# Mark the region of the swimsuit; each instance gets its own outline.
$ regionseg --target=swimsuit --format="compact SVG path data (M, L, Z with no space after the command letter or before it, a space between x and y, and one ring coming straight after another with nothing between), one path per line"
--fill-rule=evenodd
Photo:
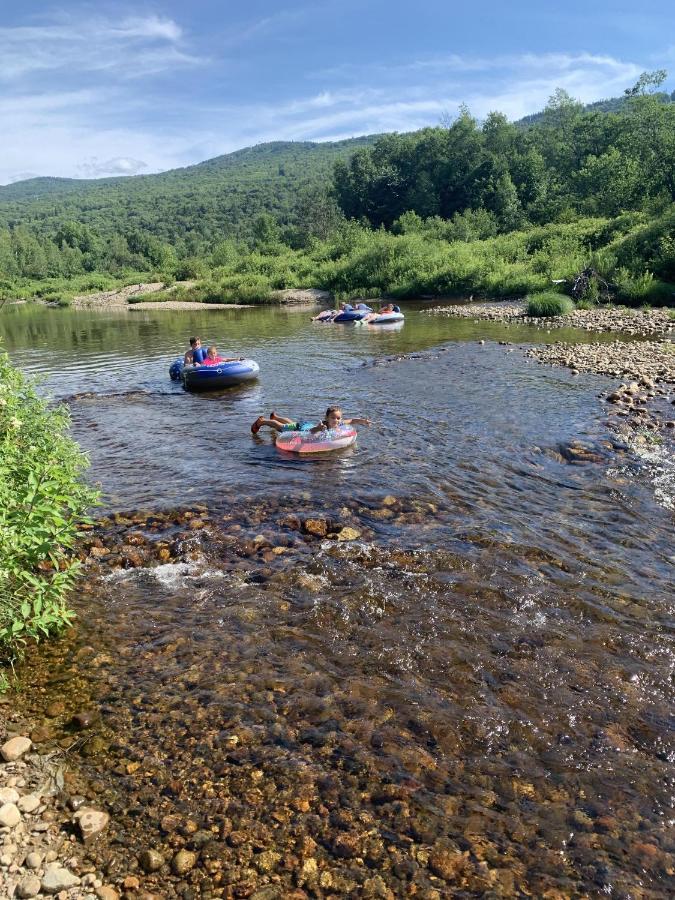
M282 431L298 431L302 432L311 430L311 428L315 426L310 422L296 422L294 423L284 424L282 427Z

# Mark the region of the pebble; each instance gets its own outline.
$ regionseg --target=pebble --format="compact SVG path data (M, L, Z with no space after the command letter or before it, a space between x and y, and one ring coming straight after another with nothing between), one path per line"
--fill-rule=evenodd
M36 875L29 875L21 881L17 887L16 896L20 898L31 898L37 896L41 889L41 881Z
M113 887L108 885L104 885L96 890L96 897L100 900L119 900L119 894Z
M42 856L39 852L33 851L28 853L26 857L25 864L28 868L33 869L38 869L42 864Z
M149 873L159 870L164 865L164 858L161 853L153 849L145 849L138 857L139 864L144 872Z
M361 536L361 532L357 529L348 526L344 526L338 533L337 538L338 541L351 541L359 539Z
M17 805L22 812L30 814L36 810L41 805L41 798L35 794L29 794L20 798Z
M5 803L0 809L0 826L11 828L15 827L21 820L21 814L15 803Z
M83 842L86 844L93 840L107 828L110 820L109 814L91 807L82 807L74 814L73 819L79 829Z
M171 868L174 874L179 875L183 875L190 871L195 865L197 861L197 854L187 850L180 850L173 858L171 864Z
M31 749L32 743L28 737L22 736L16 736L8 741L0 747L0 754L6 762L13 762L17 760Z
M7 803L18 803L20 796L18 792L13 788L9 787L0 788L0 805Z
M45 873L42 879L41 886L42 891L47 894L58 894L60 891L67 890L80 884L80 878L65 868L59 863L55 862L47 866Z

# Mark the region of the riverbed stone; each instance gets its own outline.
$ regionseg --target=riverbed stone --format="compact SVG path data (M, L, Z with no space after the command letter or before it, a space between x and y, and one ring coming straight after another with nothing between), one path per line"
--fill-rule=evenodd
M98 710L92 709L88 709L86 710L81 710L72 717L71 723L77 730L84 730L90 728L97 721L100 716Z
M19 799L17 806L21 812L29 814L34 812L41 805L41 799L39 795L33 793L24 796Z
M40 878L35 875L27 875L18 885L16 891L16 896L25 900L28 898L32 898L38 895L41 889L41 883Z
M138 858L139 864L142 870L147 873L151 873L160 869L164 863L164 858L162 854L156 850L151 848L142 851Z
M61 891L68 890L80 884L80 878L61 865L59 862L48 865L41 882L41 889L46 894L57 894Z
M104 885L96 889L96 897L100 900L119 900L119 894L112 886Z
M180 850L173 858L171 862L171 869L175 875L183 875L192 870L196 864L197 860L197 854L187 850Z
M306 518L303 523L303 529L307 534L318 537L325 537L328 532L328 524L326 520L321 518Z
M11 787L0 788L0 805L11 803L17 804L20 798L18 791Z
M33 869L38 869L42 864L43 859L42 854L36 851L32 851L27 854L25 861L26 868Z
M345 541L351 541L359 539L361 537L361 533L358 529L347 526L344 526L337 534L337 540L342 542Z
M85 844L89 843L93 840L107 828L110 820L109 814L100 810L90 807L82 807L74 814L73 819L77 825L82 839Z
M5 762L13 762L17 760L30 750L32 746L32 742L28 737L22 736L16 736L9 740L0 747L0 754Z
M5 803L0 809L0 826L12 828L16 826L21 820L21 814L17 806L13 803Z
M35 727L30 733L30 739L35 744L45 743L53 738L53 730L47 725L44 725Z
M432 872L440 878L448 882L453 881L466 864L466 858L463 853L441 846L435 846L429 856L428 865Z

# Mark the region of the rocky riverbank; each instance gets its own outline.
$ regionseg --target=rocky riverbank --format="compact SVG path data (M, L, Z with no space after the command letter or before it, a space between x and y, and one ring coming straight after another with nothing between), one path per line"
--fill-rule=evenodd
M586 344L555 343L526 350L526 355L546 364L565 366L575 374L587 372L622 378L621 385L606 392L604 397L610 406L610 422L617 431L628 433L643 430L675 429L675 345L666 340L630 342L616 341L610 343Z
M66 750L39 751L36 745L44 745L50 726L39 726L10 711L6 701L0 708L0 732L3 736L0 748L0 896L10 898L26 898L55 895L61 900L117 900L119 894L91 861L90 850L108 827L109 815L81 793L82 783L68 770ZM57 717L63 710L53 703L46 715ZM76 715L71 724L74 730L80 726ZM77 743L76 735L71 742Z
M141 311L156 310L198 310L203 311L240 309L253 308L253 304L221 304L205 303L186 301L176 301L166 300L164 301L152 301L129 305L128 309Z
M618 332L644 337L668 336L675 332L675 318L671 317L672 310L662 308L645 310L616 307L596 307L592 309L577 309L566 315L550 317L527 317L526 312L526 301L498 302L474 303L433 308L426 311L429 315L435 315L510 323L527 324L546 329L559 328L577 328L596 333L607 332Z

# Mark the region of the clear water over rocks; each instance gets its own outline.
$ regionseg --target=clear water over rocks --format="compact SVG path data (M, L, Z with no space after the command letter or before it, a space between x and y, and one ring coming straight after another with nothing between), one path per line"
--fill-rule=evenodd
M28 706L57 746L69 745L79 789L110 811L109 842L90 851L112 879L134 870L144 888L170 896L281 897L611 896L663 897L673 879L673 522L667 483L615 438L598 397L611 380L542 366L501 341L540 342L540 331L408 313L403 330L311 325L308 311L249 310L203 313L51 311L18 307L2 317L5 343L18 366L46 375L46 389L71 403L75 436L91 453L92 475L104 488L103 522L86 537L77 629L27 664ZM317 418L333 402L376 421L352 449L328 458L300 460L278 454L268 437L252 438L248 426L261 411ZM211 396L189 396L168 381L167 366L193 332L227 352L251 356L261 364L261 382ZM560 340L598 340L585 333L563 332Z

